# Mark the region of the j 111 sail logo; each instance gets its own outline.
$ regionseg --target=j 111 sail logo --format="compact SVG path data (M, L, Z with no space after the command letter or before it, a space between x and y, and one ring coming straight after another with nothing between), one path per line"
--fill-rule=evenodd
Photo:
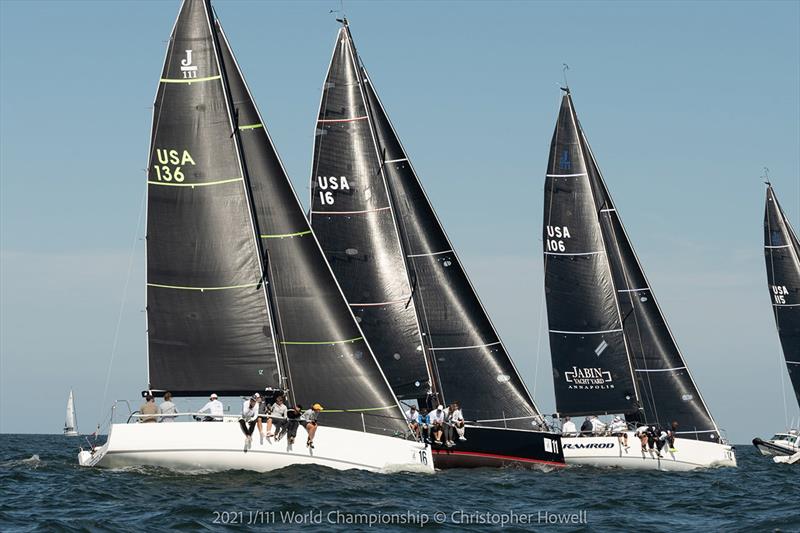
M779 305L786 304L786 298L789 294L789 290L785 286L779 285L771 285L773 296L774 303Z
M580 367L573 366L571 371L564 372L565 381L569 384L567 388L576 390L587 389L609 389L614 388L613 379L610 372L598 367Z
M546 252L564 252L566 248L564 239L570 239L571 235L568 226L552 226L548 225L546 228Z
M347 179L344 175L339 177L333 176L317 176L317 184L320 201L323 205L333 205L335 202L335 197L332 191L349 191L350 187Z
M193 79L197 77L198 65L192 65L192 50L186 50L186 57L181 60L181 65L180 69L185 79Z

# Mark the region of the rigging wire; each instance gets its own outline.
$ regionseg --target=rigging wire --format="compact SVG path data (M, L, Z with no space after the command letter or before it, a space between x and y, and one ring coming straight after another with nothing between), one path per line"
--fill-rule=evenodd
M99 405L101 409L97 420L103 420L103 415L107 398L113 365L118 345L120 330L129 287L131 278L137 243L139 239L139 231L142 221L147 193L147 183L145 182L140 203L140 207L131 246L126 277L122 292L120 305L112 345L109 363L107 371L102 400ZM99 430L100 424L97 425Z

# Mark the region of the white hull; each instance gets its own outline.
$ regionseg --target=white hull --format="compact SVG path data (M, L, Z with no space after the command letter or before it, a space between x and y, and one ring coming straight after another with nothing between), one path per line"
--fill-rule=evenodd
M668 446L662 447L660 459L656 450L642 451L640 441L632 432L628 432L628 449L626 450L618 438L613 436L562 437L562 444L565 460L568 465L581 465L599 467L609 467L640 470L689 471L699 468L722 467L737 467L734 449L727 445L680 438L675 439L675 452L670 452Z
M800 450L794 454L790 456L789 455L783 456L774 456L772 460L776 463L800 464Z
M238 423L234 420L223 422L186 422L113 424L110 430L107 443L93 452L83 451L78 456L80 465L113 468L137 466L157 466L182 471L220 471L237 469L265 472L299 464L314 464L341 470L360 469L373 471L398 470L434 471L430 447L413 441L349 430L320 426L314 440L315 449L311 450L305 446L307 435L303 427L298 428L296 442L289 448L286 437L276 442L265 439L262 445L257 429L253 436L251 447L245 452L245 438Z
M79 436L79 434L77 431L73 430L65 430L63 434L65 435L63 436L72 437Z

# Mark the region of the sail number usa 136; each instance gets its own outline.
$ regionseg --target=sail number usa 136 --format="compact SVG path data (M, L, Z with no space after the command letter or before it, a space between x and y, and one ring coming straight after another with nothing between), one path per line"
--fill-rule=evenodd
M183 182L185 178L181 168L188 164L195 165L195 162L188 150L181 150L157 148L156 152L158 164L154 164L153 167L157 181L172 182Z

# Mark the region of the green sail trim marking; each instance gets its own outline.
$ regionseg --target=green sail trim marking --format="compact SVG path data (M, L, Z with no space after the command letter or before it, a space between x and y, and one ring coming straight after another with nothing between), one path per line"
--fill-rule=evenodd
M394 409L398 407L395 405L389 405L391 406L376 407L370 408L348 409L323 409L322 412L331 413L358 412L377 411L381 410Z
M250 130L264 127L262 123L257 123L259 124L253 124L241 126L239 126L239 130Z
M151 287L173 289L184 290L209 291L233 289L255 287L259 285L259 283L246 284L229 286L213 287L198 287L178 286L159 284L151 283L147 283L147 287Z
M355 342L363 339L363 337L358 337L339 341L283 341L279 344L286 345L325 345L342 344Z
M293 233L281 234L260 234L260 238L268 239L273 238L284 238L289 237L302 236L307 235L312 233L310 229L305 231L297 232Z
M185 83L189 84L193 83L209 81L221 79L221 75L215 75L217 76L203 77L205 78L183 79L175 79L161 78L159 82L166 83Z
M215 185L243 181L243 178L234 178L230 179L216 181L196 183L184 183L166 182L154 181L148 180L148 184L165 186L182 187L197 187Z

